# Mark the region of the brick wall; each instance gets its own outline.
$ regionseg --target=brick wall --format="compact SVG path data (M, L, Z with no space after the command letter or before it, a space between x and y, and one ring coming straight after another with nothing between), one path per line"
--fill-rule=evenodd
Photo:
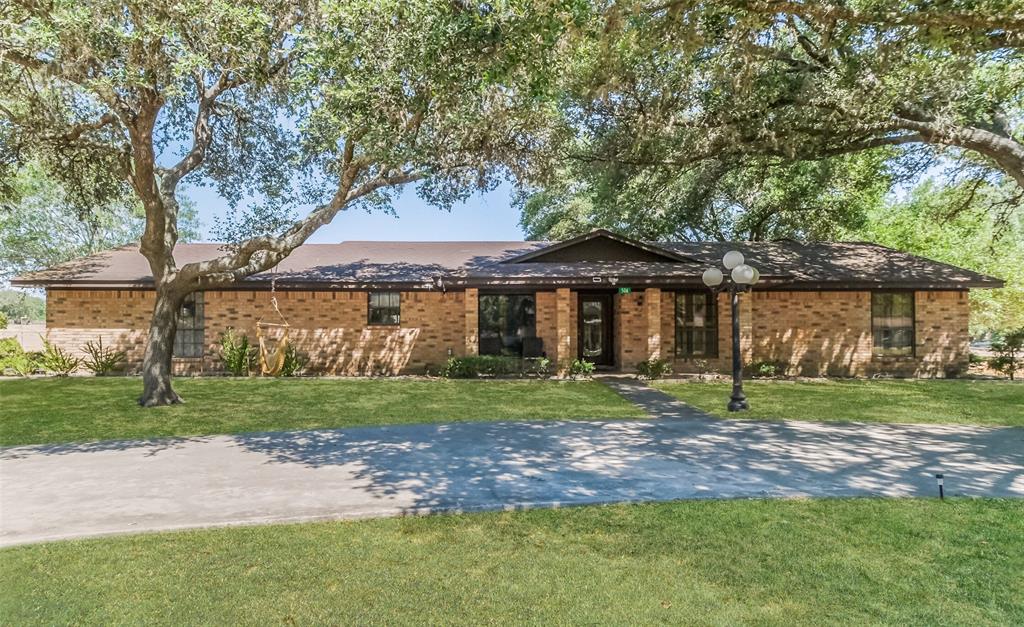
M136 367L141 364L146 342L146 336L154 302L154 292L142 290L65 290L51 289L47 292L46 315L46 337L49 341L78 356L85 356L82 347L86 342L101 340L105 346L117 347L128 354L129 363Z
M916 345L913 357L882 357L872 354L870 292L755 292L741 296L740 323L744 362L771 361L782 363L789 375L871 376L883 372L899 376L947 376L966 369L968 358L968 295L963 291L915 293ZM339 374L391 374L421 371L429 365L442 365L448 356L475 352L475 338L467 339L467 331L475 332L476 300L473 292L402 292L400 326L367 326L367 292L278 291L279 304L292 326L291 336L300 351L309 354L311 371ZM153 299L153 292L138 290L51 290L47 293L47 337L58 345L77 354L86 341L102 338L104 343L127 350L133 371L141 362ZM677 373L705 369L728 373L731 368L731 322L728 295L719 295L718 357L698 361L675 358L674 291L639 290L614 296L616 360L622 370L633 371L640 362L660 352L660 357L673 360ZM260 317L277 322L266 292L226 291L205 293L205 339L208 356L202 360L175 360L176 372L220 371L217 355L217 334L233 326L255 340L255 323ZM560 290L537 292L537 332L550 359L566 362L577 357L578 292Z
M290 337L298 350L309 355L311 371L335 374L393 374L422 371L428 365L441 366L448 357L449 348L456 356L467 352L464 334L465 298L463 292L402 292L401 297L401 326L367 326L367 292L349 292L277 291L279 307L291 324ZM129 353L130 370L137 369L142 360L153 295L146 291L50 290L48 295L47 322L49 339L69 350L80 352L80 346L87 340L103 337L104 343L119 346ZM175 359L175 368L177 372L218 371L222 369L216 356L219 333L232 327L244 333L254 342L256 323L261 317L270 323L280 321L270 305L268 292L244 291L213 291L204 293L206 358L202 360ZM266 335L275 339L282 332L275 328Z
M866 291L820 292L754 292L753 296L753 360L779 362L785 366L787 374L807 376L870 376L877 375L940 377L951 376L966 370L969 358L968 318L969 314L967 291L932 291L915 293L915 354L911 356L874 356L871 323L871 293Z

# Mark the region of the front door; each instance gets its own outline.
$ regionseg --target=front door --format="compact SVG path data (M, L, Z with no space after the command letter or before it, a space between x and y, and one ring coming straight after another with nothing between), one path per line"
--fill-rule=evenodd
M612 294L591 294L581 293L579 299L579 328L578 333L579 357L600 366L614 366L612 311Z

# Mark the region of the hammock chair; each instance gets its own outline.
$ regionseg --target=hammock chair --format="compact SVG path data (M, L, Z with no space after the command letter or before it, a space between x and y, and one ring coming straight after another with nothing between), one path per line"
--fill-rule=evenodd
M279 376L283 370L287 349L289 345L289 336L290 326L280 310L275 294L275 278L271 285L271 296L270 303L281 320L281 323L273 323L263 322L261 317L256 324L256 333L259 345L259 351L258 360L261 372L264 376ZM283 328L282 333L273 352L267 348L267 339L264 335L263 328Z

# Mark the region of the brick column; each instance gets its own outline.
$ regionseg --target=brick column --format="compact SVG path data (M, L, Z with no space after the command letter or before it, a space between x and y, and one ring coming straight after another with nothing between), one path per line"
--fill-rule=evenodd
M556 293L555 320L556 334L555 361L557 369L560 373L566 372L575 357L571 354L572 344L571 313L571 291L567 288L557 288Z
M740 296L739 319L740 317L740 339L741 357L745 366L751 363L753 355L753 303L754 297L752 292L746 292Z
M464 302L465 312L464 319L465 325L464 329L465 341L465 355L470 356L479 355L479 338L478 311L479 301L477 288L467 288L464 294L465 304Z
M657 288L648 288L644 290L643 309L646 326L646 360L661 359L661 290Z

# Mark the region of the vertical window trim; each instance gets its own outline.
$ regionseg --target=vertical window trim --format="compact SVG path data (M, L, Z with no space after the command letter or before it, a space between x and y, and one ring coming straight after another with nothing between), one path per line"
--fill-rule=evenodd
M367 326L382 326L393 327L401 325L401 311L402 297L400 291L388 290L376 290L367 293ZM397 302L394 306L390 305L376 308L389 311L395 310L396 322L373 322L373 315L374 309L373 302L373 295L395 295L397 298Z
M869 304L871 320L872 354L875 357L888 357L905 358L909 357L916 358L917 335L916 306L916 290L894 289L880 289L871 291L871 301ZM887 354L881 351L885 350L875 344L875 312L874 299L876 295L883 295L885 294L908 294L910 297L910 303L911 339L908 353Z
M675 292L673 312L673 321L675 333L675 344L674 357L682 359L716 359L719 355L719 309L717 295L709 290L681 290ZM701 327L686 324L686 320L693 320L692 294L702 294L706 296L705 305L706 309L705 318L705 324ZM702 329L705 335L705 355L694 355L692 347L693 343L693 333L694 329ZM680 303L682 303L682 324L680 324Z

